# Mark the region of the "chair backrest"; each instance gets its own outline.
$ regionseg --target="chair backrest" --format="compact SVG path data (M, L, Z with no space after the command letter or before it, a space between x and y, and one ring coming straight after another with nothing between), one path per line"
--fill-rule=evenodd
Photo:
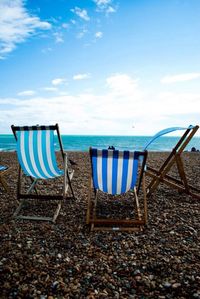
M198 129L200 127L196 125L196 126L191 125L187 127L170 127L162 130L155 134L146 145L145 144L144 150L148 150L147 149L153 141L162 136L170 133L173 132L180 130L184 130L185 132L184 134L180 139L176 147L176 150L183 145L183 150L185 147L189 142ZM186 142L184 141L187 140Z
M39 178L44 179L53 178L62 175L63 171L60 170L57 165L55 152L54 139L54 131L56 131L58 135L58 138L62 154L63 154L63 150L61 140L60 138L58 125L57 124L54 126L23 126L25 127L12 126L12 129L17 142L17 154L20 165L26 175L39 179Z
M135 185L137 180L138 170L138 161L141 156L146 156L146 152L142 152L136 151L135 152L127 151L110 150L104 149L102 150L94 148L90 148L90 153L92 168L92 172L93 184L94 188L110 194L121 194L133 189Z

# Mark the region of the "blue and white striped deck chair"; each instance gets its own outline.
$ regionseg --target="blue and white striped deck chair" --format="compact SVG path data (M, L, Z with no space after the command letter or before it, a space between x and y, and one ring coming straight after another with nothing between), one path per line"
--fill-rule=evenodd
M184 167L184 164L181 155L184 150L193 137L197 131L199 127L198 125L194 126L190 125L189 127L175 127L167 128L155 134L147 144L144 149L144 150L148 149L153 142L158 138L165 135L176 131L183 130L184 132L182 136L174 147L170 152L168 156L161 166L157 169L150 166L147 160L147 167L146 174L152 178L147 188L147 195L150 196L158 187L161 182L172 188L176 189L181 193L185 193L194 197L200 199L200 190L189 184L187 178ZM173 165L176 165L178 173L180 179L171 176L169 173Z
M11 191L10 190L10 189L5 179L5 175L9 172L10 172L11 168L3 165L0 165L0 183L7 192Z
M86 223L91 225L91 230L120 230L133 231L140 230L147 222L147 209L144 174L144 167L148 151L142 152L121 151L115 150L90 148L91 168L90 187L90 191L88 199L88 206L87 210ZM97 199L101 192L113 195L124 195L131 190L129 197L135 198L136 206L136 212L137 216L132 219L107 219L97 218L96 211ZM141 156L143 159L143 163L141 168L140 175L143 179L143 193L144 201L142 205L144 211L141 213L138 194L136 187L137 182L139 161ZM92 199L92 190L94 190L95 198ZM134 210L134 203L132 207Z
M11 127L17 143L17 154L19 165L19 173L17 195L17 199L20 200L20 204L14 214L15 218L23 219L42 220L52 221L55 222L60 210L62 200L66 199L68 188L69 186L73 197L74 195L71 183L74 171L69 171L67 164L67 154L64 153L60 134L58 124L50 126L25 126L21 127L12 125ZM29 199L52 200L57 200L58 204L53 217L27 216L19 215L24 202ZM57 178L63 175L63 189L62 194L54 194L46 195L38 194L36 187L38 180L44 180ZM63 170L59 169L57 164L55 151L54 136L55 131L57 135L63 162ZM26 178L30 178L32 184L25 194L21 192L22 170ZM30 192L34 189L35 193Z

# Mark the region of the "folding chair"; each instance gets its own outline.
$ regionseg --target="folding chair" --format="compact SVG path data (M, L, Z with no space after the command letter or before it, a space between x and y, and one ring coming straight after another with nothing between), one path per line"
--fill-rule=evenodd
M9 166L9 168L6 166L0 165L0 183L7 192L11 191L10 190L10 189L6 181L4 176L9 172L10 172L11 168Z
M147 195L150 196L158 187L160 183L163 183L169 186L169 187L177 189L180 193L185 192L185 193L194 197L200 199L200 190L189 184L186 175L184 168L184 164L181 155L184 150L192 138L195 134L199 127L200 126L190 126L186 128L184 127L174 127L165 129L157 133L148 143L145 147L145 151L153 141L163 135L173 132L177 130L184 130L184 133L170 153L166 160L163 163L159 169L155 169L147 165L146 174L152 178L152 179L147 187ZM180 179L175 178L168 174L171 169L173 165L176 165Z
M74 199L74 194L71 183L74 171L68 171L67 160L67 154L64 153L60 134L58 124L54 125L46 126L25 126L21 127L12 125L11 127L17 143L17 155L19 163L19 171L17 193L17 199L20 203L13 216L18 219L43 220L55 222L61 208L61 203L67 196L68 186L70 189ZM57 203L57 207L53 217L47 217L23 215L20 213L26 202L32 200L37 200L41 201L48 200L55 200ZM60 177L63 176L63 189L62 194L48 194L50 195L39 194L36 185L40 180L46 180ZM58 133L57 134L59 145L61 152L63 164L63 170L59 169L57 164L55 151L54 138L54 132ZM28 176L31 182L30 186L26 192L22 192L22 169L26 179ZM45 209L49 210L48 205ZM32 190L35 191L33 194Z
M90 148L91 174L89 184L89 191L87 212L86 219L86 223L91 225L91 230L108 230L131 231L140 231L147 223L147 204L146 200L145 177L144 168L148 151L142 152L136 152L112 150L102 150L94 148ZM133 201L130 207L134 210L134 199L135 197L136 217L131 217L134 219L120 219L102 218L97 215L97 198L105 194L115 200L118 196L123 195L125 201L126 196ZM140 171L140 177L142 181L143 191L143 196L142 209L141 209L138 195L140 190L136 188L140 157L143 162ZM94 196L92 196L93 191L94 189Z

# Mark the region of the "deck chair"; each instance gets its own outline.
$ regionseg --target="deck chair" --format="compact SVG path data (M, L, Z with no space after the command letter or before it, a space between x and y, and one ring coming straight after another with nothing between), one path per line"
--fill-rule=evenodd
M0 183L7 192L11 191L10 190L10 189L5 178L5 175L10 172L11 168L6 166L0 165Z
M94 148L90 148L91 174L89 182L89 191L87 212L86 219L86 223L90 225L92 231L95 230L108 230L131 231L137 231L142 229L147 223L147 204L146 200L145 177L144 168L148 151L142 152L136 152L112 150L102 150ZM119 195L125 195L129 194L129 198L133 199L132 205L130 208L134 210L134 200L135 198L136 216L134 219L113 219L97 217L96 209L97 207L97 200L102 194L113 197L113 201ZM143 214L139 201L139 190L137 190L136 185L140 158L142 158L142 164L140 172L140 178L142 178L143 186L143 200L142 204L143 210ZM94 196L92 195L94 190ZM127 192L131 190L131 192Z
M55 222L61 208L62 201L66 199L67 195L68 187L70 187L72 196L74 199L74 194L71 183L74 171L68 171L67 160L67 154L63 150L58 124L54 125L48 126L25 126L21 127L12 125L11 127L17 143L17 155L19 163L19 169L17 193L17 199L20 203L13 216L18 219L43 220ZM31 216L21 215L21 211L26 202L33 200L37 200L41 201L48 200L55 200L57 204L56 209L53 216L51 217ZM39 180L46 180L60 177L63 176L63 189L62 194L56 194L58 193L52 194L46 195L38 193L36 186ZM61 152L63 163L63 170L59 169L57 164L55 152L54 139L54 133L57 133L58 141ZM30 184L25 193L22 189L22 180L29 178ZM47 205L45 210L49 211L48 205Z
M159 169L155 169L147 165L146 174L152 178L147 188L147 196L150 196L158 187L160 183L163 183L169 186L169 187L177 189L180 193L184 192L192 197L200 199L200 190L189 184L186 175L183 161L181 155L184 150L190 141L197 131L200 126L190 126L186 128L184 127L174 127L165 129L157 133L147 144L144 149L147 150L151 143L159 137L172 132L179 130L183 130L184 132L182 136L177 143ZM174 164L176 165L180 179L175 178L168 174Z

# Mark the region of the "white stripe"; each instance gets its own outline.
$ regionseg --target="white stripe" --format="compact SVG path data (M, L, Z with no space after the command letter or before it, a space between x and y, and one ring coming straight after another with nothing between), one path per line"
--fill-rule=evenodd
M97 174L99 189L102 190L103 190L102 177L102 150L97 150Z
M26 169L26 170L30 176L31 175L33 178L34 176L31 171L28 165L25 152L24 136L25 131L20 131L20 149L23 163Z
M37 133L38 150L38 156L40 164L41 167L43 172L48 178L52 178L52 177L48 172L45 166L43 157L42 152L43 154L42 147L42 131L40 130L38 130Z
M36 174L39 178L44 178L39 171L36 165L34 156L33 143L33 131L29 131L29 150L31 163L34 170Z
M134 153L133 152L129 152L129 157L128 166L127 181L126 188L126 192L130 190L132 180L133 172L133 157Z
M50 169L52 173L56 176L60 175L55 169L52 162L51 150L50 147L51 147L50 142L50 130L47 130L46 133L46 144L47 154L47 158L49 166Z
M121 193L122 177L123 157L123 153L121 150L119 153L118 159L118 163L117 178L117 194L120 194Z
M113 157L113 152L112 150L108 150L107 168L107 192L110 194L112 194L112 173Z

